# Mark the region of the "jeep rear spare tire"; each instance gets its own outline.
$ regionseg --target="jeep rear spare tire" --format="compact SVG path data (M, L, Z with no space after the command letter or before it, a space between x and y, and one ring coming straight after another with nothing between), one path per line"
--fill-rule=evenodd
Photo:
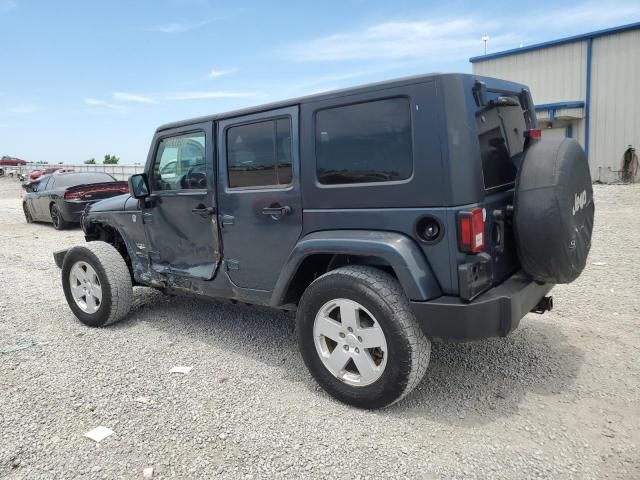
M576 279L584 269L591 244L594 215L593 191L588 162L582 148L574 139L545 139L535 142L528 148L516 179L514 206L514 224L518 253L523 270L536 281L550 283L569 283Z
M94 327L100 327L119 321L129 313L132 297L132 283L128 267L119 252L110 244L100 241L95 241L71 248L65 255L62 266L62 283L65 296L69 306L77 318L84 324Z

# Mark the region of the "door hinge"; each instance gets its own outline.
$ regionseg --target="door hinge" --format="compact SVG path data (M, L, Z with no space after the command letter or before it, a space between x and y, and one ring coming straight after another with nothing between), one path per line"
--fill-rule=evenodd
M224 261L226 271L230 271L239 270L239 260L228 259Z
M222 225L234 225L235 219L235 217L230 215L225 214L223 215L222 216Z

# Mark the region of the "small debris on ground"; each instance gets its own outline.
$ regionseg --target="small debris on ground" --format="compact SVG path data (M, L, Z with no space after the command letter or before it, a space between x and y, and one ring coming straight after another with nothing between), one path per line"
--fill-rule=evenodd
M217 379L218 383L224 383L229 380L229 378L224 376L222 376Z
M595 261L597 262L592 262L591 264L595 266L604 266L608 264L605 262Z
M107 437L115 433L110 429L103 426L99 426L83 435L88 438L93 440L98 443Z
M171 369L169 373L176 373L187 374L191 371L193 367L191 366L176 366Z
M152 466L150 467L144 468L143 472L143 476L144 480L149 480L153 478L154 472L154 467Z
M4 348L0 350L0 353L4 354L6 353L10 353L26 349L43 345L45 345L49 342L41 342L33 341L29 343L15 345L7 347Z
M144 404L148 404L151 403L150 399L146 397L139 397L134 400L134 401L138 403Z

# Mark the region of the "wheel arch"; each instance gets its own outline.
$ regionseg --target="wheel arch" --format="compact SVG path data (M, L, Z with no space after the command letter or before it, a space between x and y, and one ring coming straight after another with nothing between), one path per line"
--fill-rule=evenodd
M132 250L127 243L124 236L118 227L105 222L87 222L83 227L86 242L95 241L102 241L111 245L118 251L125 261L130 272L132 281L135 279L134 270L135 255L132 255Z
M318 276L341 266L352 264L371 265L384 270L397 278L408 298L412 300L425 301L442 295L440 287L425 257L413 240L405 235L396 232L357 230L338 230L311 233L302 238L294 248L280 274L270 300L271 306L279 306L297 303L307 286Z

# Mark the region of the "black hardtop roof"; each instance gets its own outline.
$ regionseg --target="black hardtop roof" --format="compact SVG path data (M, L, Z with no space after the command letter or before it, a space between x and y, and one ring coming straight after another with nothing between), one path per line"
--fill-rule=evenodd
M389 88L418 83L445 77L471 77L478 78L478 76L471 74L449 73L432 73L406 77L367 84L359 86L319 93L270 103L236 110L222 113L193 118L164 124L157 128L157 132L169 129L182 127L194 124L252 114L274 109L283 108L299 104L308 103L337 97L341 97Z

